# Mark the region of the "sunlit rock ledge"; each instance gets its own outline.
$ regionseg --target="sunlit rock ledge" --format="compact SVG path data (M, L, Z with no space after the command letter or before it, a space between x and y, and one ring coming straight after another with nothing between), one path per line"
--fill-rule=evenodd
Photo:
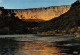
M71 5L66 5L64 6L55 6L44 8L39 8L25 9L7 9L10 14L12 13L16 13L16 15L14 15L20 19L25 19L23 20L28 19L35 19L47 21L51 19L59 16L65 13L70 9Z
M73 34L76 36L74 37L79 38L80 36L80 32L77 32Z

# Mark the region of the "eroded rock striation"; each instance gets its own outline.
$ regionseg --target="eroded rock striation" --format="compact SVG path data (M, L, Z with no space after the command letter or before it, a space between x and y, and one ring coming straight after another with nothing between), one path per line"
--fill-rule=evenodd
M9 9L7 10L11 13L10 14L12 13L16 13L16 15L14 15L20 19L36 19L43 20L47 21L53 18L60 16L60 15L65 13L69 10L71 6L69 5L65 6L55 6L44 8L40 8L26 9Z

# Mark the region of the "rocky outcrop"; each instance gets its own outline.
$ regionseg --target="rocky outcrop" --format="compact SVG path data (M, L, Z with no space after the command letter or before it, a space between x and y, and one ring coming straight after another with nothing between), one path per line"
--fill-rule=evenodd
M46 21L59 16L62 14L66 13L70 8L72 6L68 5L66 6L56 6L44 8L40 8L28 9L9 9L7 10L11 13L16 13L16 15L14 15L20 19L34 19L45 20Z

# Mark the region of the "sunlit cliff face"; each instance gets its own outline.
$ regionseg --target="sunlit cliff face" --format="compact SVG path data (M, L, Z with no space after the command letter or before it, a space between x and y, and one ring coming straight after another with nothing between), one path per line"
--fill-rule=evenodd
M45 8L36 8L32 9L20 10L19 9L11 10L10 10L13 14L13 12L17 14L15 16L20 18L18 19L36 19L45 20L46 21L59 16L62 14L66 13L70 8L72 6L69 5L67 6L58 6Z

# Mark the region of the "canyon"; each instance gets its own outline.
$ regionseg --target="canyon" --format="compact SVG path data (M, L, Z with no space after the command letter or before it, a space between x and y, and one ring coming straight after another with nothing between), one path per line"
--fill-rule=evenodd
M71 5L66 5L64 6L54 6L43 8L39 8L25 9L7 9L7 10L10 14L15 13L15 17L18 17L19 19L26 20L37 20L35 21L40 20L42 20L47 21L52 19L53 18L58 17L63 14L65 13L70 9Z
M78 28L80 24L79 22L80 20L79 18L80 14L79 16L80 11L79 13L80 2L78 1L77 1L71 5L59 6L55 6L40 8L21 9L5 9L4 7L0 7L0 34L4 34L2 35L7 34L38 34L45 33L45 32L49 34L50 32L50 34L63 33L63 32L66 33L73 33L77 32L74 30L76 30L78 25ZM39 22L42 21L44 22ZM27 22L28 21L30 22Z

